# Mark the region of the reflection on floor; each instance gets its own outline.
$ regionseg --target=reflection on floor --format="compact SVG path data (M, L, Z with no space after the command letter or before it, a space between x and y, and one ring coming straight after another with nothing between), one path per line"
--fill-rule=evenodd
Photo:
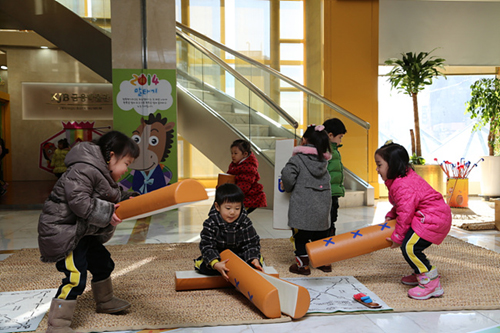
M403 332L409 333L426 332L470 332L500 325L500 310L483 310L479 311L389 313L318 316L311 316L289 323L275 324L185 328L174 330L176 332L254 332L265 333L289 332L293 330L301 333L326 331L347 332ZM119 225L113 238L108 244L199 242L199 233L213 201L213 189L208 200L185 206L179 209L136 221L125 222ZM41 210L15 210L11 207L5 206L5 202L0 201L0 261L19 249L37 247L37 221ZM385 214L391 206L387 201L379 200L374 207L345 208L340 210L337 225L337 234L382 222ZM500 248L500 231L467 231L453 227L450 234L473 244L499 252ZM272 225L272 211L267 209L258 209L250 215L261 238L287 238L291 235L289 230L273 230ZM492 207L476 197L474 203L470 205L488 210ZM464 281L464 292L471 292L471 283L480 283L475 281ZM500 332L499 328L488 332Z

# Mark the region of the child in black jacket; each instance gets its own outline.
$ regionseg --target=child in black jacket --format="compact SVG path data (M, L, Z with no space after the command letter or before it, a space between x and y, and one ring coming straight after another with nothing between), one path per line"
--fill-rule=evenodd
M263 261L260 251L260 239L249 218L243 206L244 195L241 189L234 184L226 183L217 188L215 197L215 201L209 213L209 218L204 221L202 230L200 234L201 239L200 244L201 256L195 260L195 269L202 274L209 275L216 275L220 274L227 280L228 278L226 273L229 271L226 265L227 260L220 262L220 252L229 249L237 255L243 260L257 269L263 271Z

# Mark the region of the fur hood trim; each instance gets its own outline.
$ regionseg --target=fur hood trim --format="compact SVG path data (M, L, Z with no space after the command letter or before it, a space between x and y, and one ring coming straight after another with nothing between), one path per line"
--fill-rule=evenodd
M302 146L298 146L294 147L293 151L292 156L299 154L318 155L317 149L314 146L310 145L306 145ZM327 152L323 154L323 158L328 161L329 160L330 160L332 156L331 153Z

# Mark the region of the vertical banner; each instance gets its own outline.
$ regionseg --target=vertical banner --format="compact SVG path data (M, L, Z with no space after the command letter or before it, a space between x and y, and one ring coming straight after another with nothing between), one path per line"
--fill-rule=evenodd
M113 113L114 129L122 132L133 138L140 148L140 155L130 166L129 170L120 181L120 185L126 190L132 190L144 194L178 181L177 159L177 129L176 96L176 69L113 69Z
M288 226L288 212L290 193L286 193L282 187L281 178L281 171L284 167L292 155L295 140L291 139L284 140L276 140L275 157L274 194L273 223L273 229L290 229Z

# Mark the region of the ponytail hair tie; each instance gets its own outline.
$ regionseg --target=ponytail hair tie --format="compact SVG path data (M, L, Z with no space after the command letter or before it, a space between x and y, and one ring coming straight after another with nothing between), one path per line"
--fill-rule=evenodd
M314 127L315 131L322 131L326 128L322 125L318 125Z
M389 145L393 143L393 140L391 139L387 140L386 140L384 144L384 146L385 146Z

